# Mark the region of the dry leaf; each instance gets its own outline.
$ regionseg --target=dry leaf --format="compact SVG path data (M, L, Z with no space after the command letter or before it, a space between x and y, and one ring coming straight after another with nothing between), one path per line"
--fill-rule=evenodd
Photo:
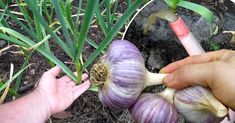
M60 119L64 119L69 118L74 116L70 113L72 112L65 111L61 111L63 112L59 112L53 115L52 116L52 117Z

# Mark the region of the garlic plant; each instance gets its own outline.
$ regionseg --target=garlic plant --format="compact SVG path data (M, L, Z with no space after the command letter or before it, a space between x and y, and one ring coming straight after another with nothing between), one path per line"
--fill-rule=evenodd
M118 41L113 41L108 50L107 54L100 59L100 61L92 67L90 74L90 81L98 85L99 85L99 97L102 103L106 106L114 109L118 109L129 108L133 117L137 122L144 123L146 122L151 123L160 123L163 121L175 122L177 113L175 113L175 107L185 118L191 122L196 123L215 123L220 121L227 115L228 111L226 107L215 98L211 92L207 89L200 86L195 86L191 87L181 90L177 90L169 88L165 89L164 91L157 94L143 94L139 97L142 91L146 86L162 84L162 81L166 74L157 74L151 73L147 71L144 65L144 61L142 56L139 50L131 43L127 41L123 40L116 40Z
M114 109L118 109L129 108L136 100L142 91L146 86L162 84L161 83L166 74L156 74L148 72L145 67L144 60L139 50L131 43L127 41L123 40L116 40L118 41L113 41L108 50L107 55L103 56L97 64L94 64L90 72L90 78L91 82L99 85L99 97L102 103L106 106Z

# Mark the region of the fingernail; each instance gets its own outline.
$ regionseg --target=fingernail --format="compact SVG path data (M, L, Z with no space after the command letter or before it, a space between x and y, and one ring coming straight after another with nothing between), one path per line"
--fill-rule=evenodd
M174 78L173 74L169 74L165 77L164 82L166 84L168 84L172 82Z
M164 68L160 70L159 73L165 73L164 70Z

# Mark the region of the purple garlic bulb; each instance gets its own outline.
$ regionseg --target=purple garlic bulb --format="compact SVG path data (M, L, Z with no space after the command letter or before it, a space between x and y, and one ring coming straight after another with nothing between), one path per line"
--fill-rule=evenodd
M177 117L178 116L176 108L169 102L165 99L161 97L156 94L146 93L142 94L141 95L136 102L130 109L130 112L133 118L136 123L176 123L178 122Z
M224 119L228 112L227 108L215 98L211 92L206 88L199 86L192 86L194 87L189 87L182 90L178 90L175 95L174 100L175 105L177 109L189 122L194 123L218 123Z
M94 64L90 72L90 79L92 83L99 85L99 90L98 94L101 101L105 106L115 109L119 109L128 108L134 103L142 91L146 86L153 85L161 84L165 74L157 74L151 73L147 71L144 64L144 60L140 52L136 46L129 42L125 40L117 40L112 42L108 50L106 55L101 58L96 64Z

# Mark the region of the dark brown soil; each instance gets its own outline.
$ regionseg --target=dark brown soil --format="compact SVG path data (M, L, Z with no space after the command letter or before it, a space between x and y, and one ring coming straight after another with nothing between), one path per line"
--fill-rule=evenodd
M146 36L142 35L142 29L138 27L135 29L135 21L131 25L126 38L135 44L142 52L146 62L146 66L149 70L154 72L158 72L160 68L170 63L181 59L187 56L187 54L181 45L177 41L173 34L168 36L173 40L154 40ZM96 123L114 123L118 122L123 123L131 123L132 120L128 112L126 111L119 112L110 110L102 105L98 98L97 93L93 92L87 91L74 102L66 111L72 114L72 116L65 118L54 118L53 116L49 119L54 123L85 123L89 122ZM216 50L224 48L227 49L235 49L235 47L230 43L231 35L222 34L222 30L233 30L235 29L234 25L235 21L234 16L234 6L231 6L231 2L222 6L229 9L225 11L223 7L222 9L216 2L208 3L203 2L207 7L212 8L215 12L219 19L219 31L217 35L211 37L207 40L202 40L201 43L206 51ZM42 56L39 53L35 52L30 60L31 65L26 71L23 77L20 88L23 88L28 85L32 85L39 80L40 76L47 70L52 67L48 63L46 59ZM10 51L21 51L17 48L11 48L1 54L0 55L0 79L6 79L9 75L10 63L13 63L15 67L15 71L19 71L24 61L24 55L17 53L13 53ZM71 61L59 47L51 41L52 50L58 59L59 58L61 60L73 70L74 70L74 66ZM105 37L98 28L91 28L89 32L90 38L94 40L98 43ZM95 49L86 43L84 50L84 59L86 59ZM118 12L122 14L126 8L125 0L121 0L120 4L118 8ZM5 47L9 45L7 41L0 40L0 49ZM34 88L32 87L21 91L20 95L24 95L31 91ZM19 29L12 20L12 25L15 29ZM9 95L8 101L12 100Z

